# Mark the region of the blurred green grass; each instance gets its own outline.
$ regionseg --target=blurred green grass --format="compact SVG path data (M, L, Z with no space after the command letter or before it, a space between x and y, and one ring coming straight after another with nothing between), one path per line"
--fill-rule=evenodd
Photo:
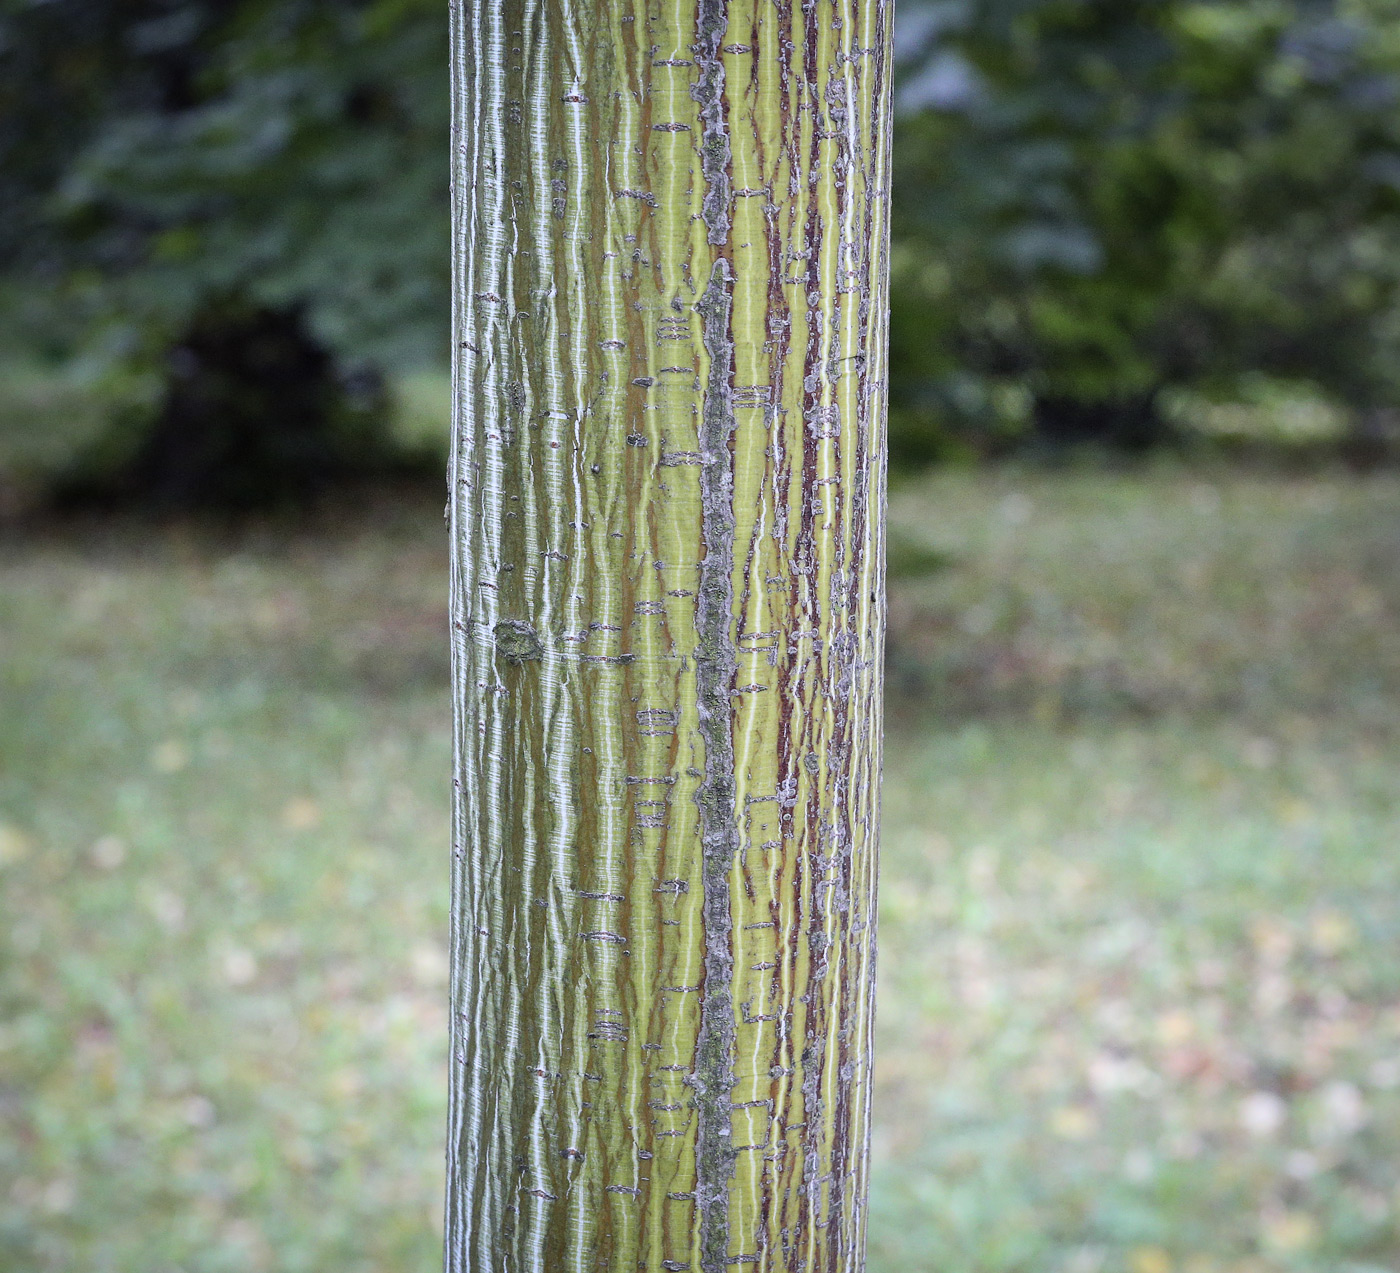
M1375 1273L1400 1267L1400 729L1400 479L1192 474L1169 469L1126 473L943 472L896 487L890 520L901 545L893 583L872 1273ZM207 531L92 520L12 536L0 560L0 1198L0 1268L128 1273L428 1269L437 1261L443 1111L448 752L441 500L388 499L298 530L272 521L222 542Z

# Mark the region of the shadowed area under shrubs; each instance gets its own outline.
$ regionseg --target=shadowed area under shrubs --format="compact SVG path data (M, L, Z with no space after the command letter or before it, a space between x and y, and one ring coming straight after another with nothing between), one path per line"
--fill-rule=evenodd
M303 506L335 486L409 467L407 460L392 449L385 427L390 402L378 372L348 374L312 335L299 308L278 309L229 299L207 305L165 354L163 383L153 417L134 412L118 415L98 441L76 457L72 472L57 478L56 507L125 506L160 515L206 511L242 513L260 509Z

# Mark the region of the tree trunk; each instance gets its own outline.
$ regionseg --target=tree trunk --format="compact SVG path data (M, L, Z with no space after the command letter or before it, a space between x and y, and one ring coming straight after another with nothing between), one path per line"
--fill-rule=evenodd
M875 944L874 887L880 768L890 4L881 0L454 0L456 415L450 503L456 724L451 1098L446 1252L448 1269L495 1273L752 1268L856 1273L863 1264Z

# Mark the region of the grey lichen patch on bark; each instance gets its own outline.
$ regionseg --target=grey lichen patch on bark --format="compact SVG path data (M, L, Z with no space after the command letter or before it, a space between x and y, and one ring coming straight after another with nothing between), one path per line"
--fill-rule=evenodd
M720 55L722 42L728 25L728 0L699 0L697 15L697 38L694 50L699 79L691 88L691 96L698 105L701 123L700 150L702 171L706 188L701 207L701 215L708 232L708 243L720 246L728 241L730 229L729 211L731 144L725 121L725 68Z
M730 877L741 844L735 806L735 758L730 693L737 673L733 585L735 525L731 444L735 426L730 378L735 348L731 333L731 270L723 257L715 265L697 308L703 322L702 342L711 363L702 406L700 488L703 558L700 564L696 619L695 678L700 732L704 742L704 775L695 797L700 819L704 936L704 984L694 1070L690 1079L698 1115L696 1189L703 1273L722 1273L728 1257L728 1209L735 1154L732 1144L731 1095L736 1081L733 1056L735 1035Z
M544 649L538 633L530 624L519 620L502 620L495 625L493 633L497 652L511 664L518 665L543 659Z

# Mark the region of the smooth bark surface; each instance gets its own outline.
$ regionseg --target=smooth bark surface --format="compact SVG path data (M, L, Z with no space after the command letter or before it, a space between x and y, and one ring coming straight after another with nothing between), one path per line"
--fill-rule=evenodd
M452 1067L447 1226L447 1268L475 1273L756 1269L857 1271L863 1263L875 943L874 888L880 760L890 5L880 0L455 0L456 417L451 499L456 730Z

